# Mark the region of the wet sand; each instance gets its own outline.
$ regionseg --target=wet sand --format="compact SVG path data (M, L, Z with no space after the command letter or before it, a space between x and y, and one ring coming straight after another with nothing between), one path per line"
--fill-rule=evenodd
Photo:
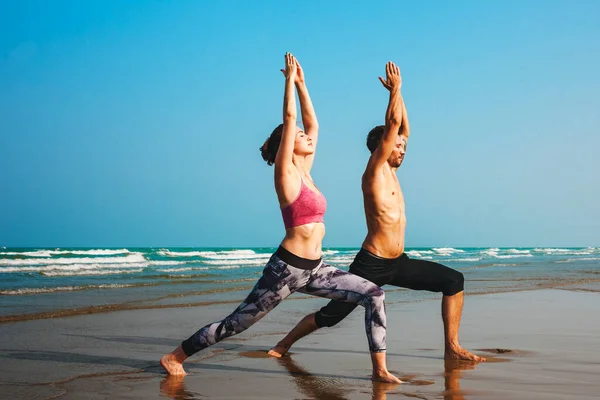
M278 360L266 356L266 351L284 335L301 317L323 305L323 300L286 301L251 329L192 357L185 365L189 375L182 379L166 377L158 363L159 358L204 324L220 319L234 308L235 304L218 304L198 307L142 309L0 324L0 399L203 399L386 399L403 398L434 399L597 399L600 389L600 296L595 287L576 290L544 290L472 296L466 296L461 333L461 345L489 358L489 362L477 365L466 363L444 363L439 300L388 305L388 368L407 382L398 386L370 382L370 364L361 309L356 311L337 327L323 330L300 341L288 357Z

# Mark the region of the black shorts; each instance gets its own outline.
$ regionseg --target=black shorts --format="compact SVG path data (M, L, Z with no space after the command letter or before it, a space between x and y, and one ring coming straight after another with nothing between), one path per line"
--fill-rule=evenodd
M440 264L430 261L411 259L404 253L396 259L381 258L361 248L349 268L349 272L364 278L380 286L391 285L416 290L425 290L433 292L440 292L447 296L451 296L464 290L464 277L462 273ZM331 301L315 314L316 323L319 327L334 326L342 320L356 308L356 304L337 301Z

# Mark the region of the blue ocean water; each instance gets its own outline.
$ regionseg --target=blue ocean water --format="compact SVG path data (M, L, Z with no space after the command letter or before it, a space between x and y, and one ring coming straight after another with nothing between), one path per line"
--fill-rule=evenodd
M203 306L226 301L234 303L243 299L260 275L274 248L119 248L115 249L71 248L49 249L0 248L0 322L8 322L18 315L20 319L45 318L72 313L104 312L119 309L194 306ZM409 257L439 262L464 273L466 280L466 294L473 294L561 287L573 287L583 290L596 290L600 281L600 248L413 248L406 251ZM419 301L440 296L438 294L391 287L386 287L386 303ZM326 262L346 270L359 248L327 248L323 255ZM292 297L301 297L306 295L296 294Z

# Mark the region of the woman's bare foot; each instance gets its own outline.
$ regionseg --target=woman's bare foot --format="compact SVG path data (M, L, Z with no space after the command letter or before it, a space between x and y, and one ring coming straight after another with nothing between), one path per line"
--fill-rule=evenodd
M387 370L386 359L386 351L380 351L378 352L371 352L371 358L373 367L372 371L372 380L381 382L399 384L403 382L400 379L393 375Z
M179 347L172 352L165 355L161 358L160 362L162 366L167 372L169 375L173 375L184 376L187 374L184 369L182 365L187 356L183 351L180 345Z
M404 383L401 380L386 370L384 371L374 370L372 376L372 380L374 381L399 384Z
M445 360L460 360L480 362L485 362L486 358L477 355L472 353L465 349L460 346L450 347L446 348L445 355Z
M278 344L269 350L268 355L273 357L280 358L286 354L288 352L289 348Z

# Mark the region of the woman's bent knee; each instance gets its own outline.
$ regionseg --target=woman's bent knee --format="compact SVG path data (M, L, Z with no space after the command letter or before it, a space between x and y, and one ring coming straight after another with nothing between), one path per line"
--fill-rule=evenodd
M380 288L381 287L375 285L369 292L368 296L370 297L372 302L376 304L383 304L385 300L385 294L384 290Z

